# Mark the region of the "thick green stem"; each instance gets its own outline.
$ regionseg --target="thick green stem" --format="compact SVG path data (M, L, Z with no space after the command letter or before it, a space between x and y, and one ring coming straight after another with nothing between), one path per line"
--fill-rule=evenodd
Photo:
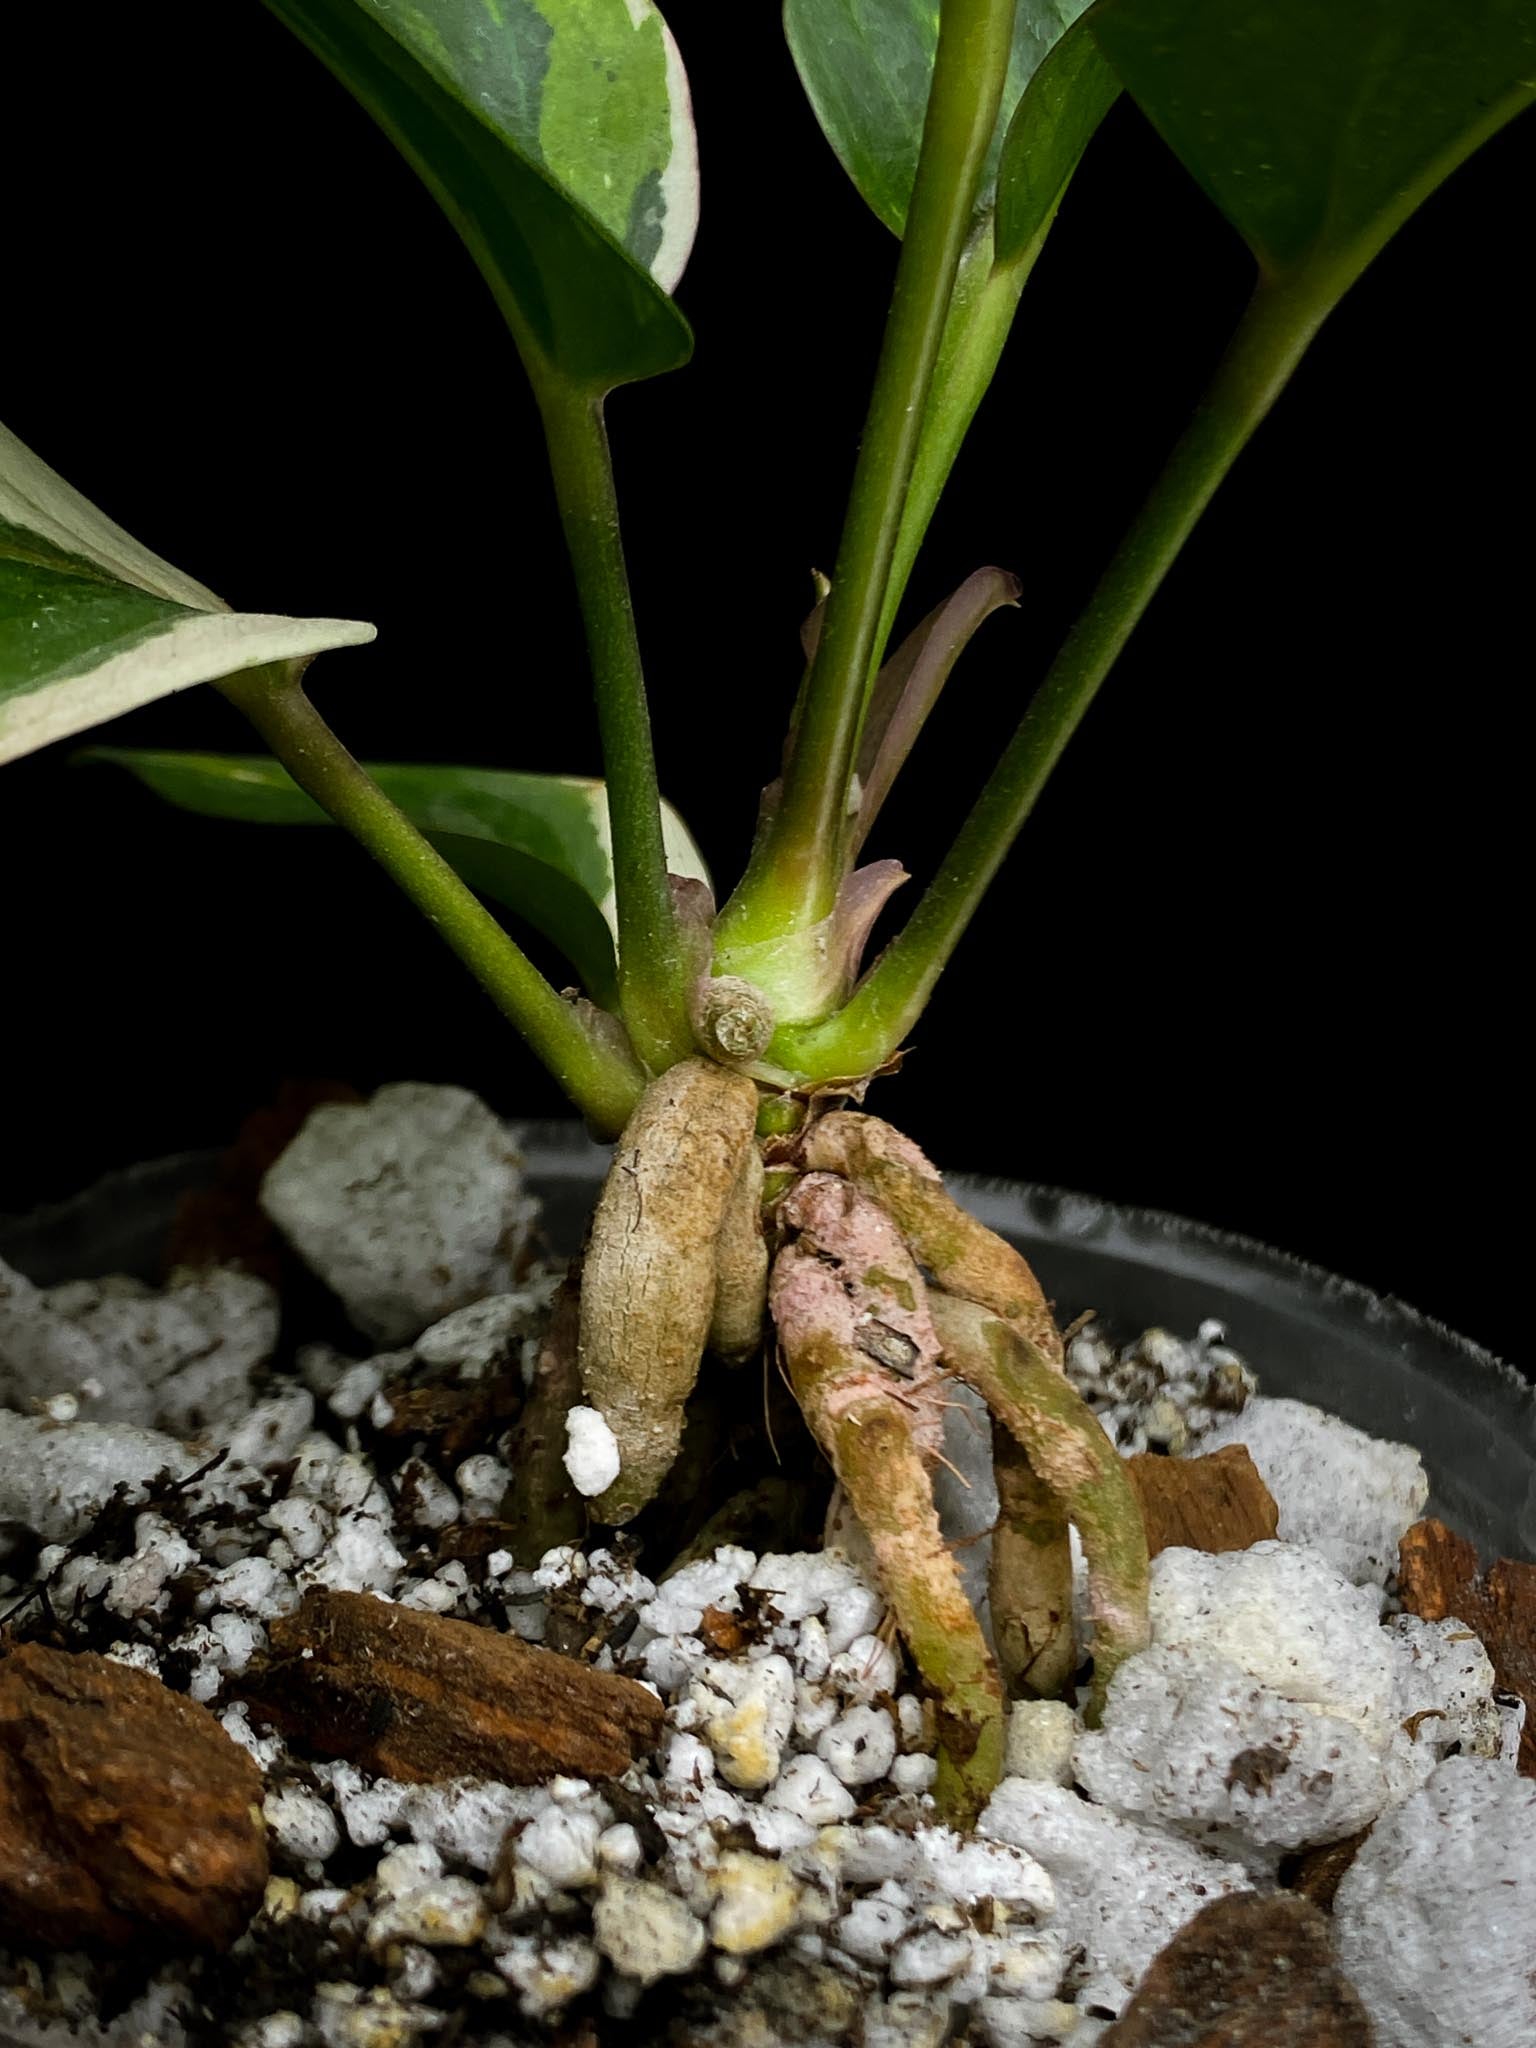
M915 562L975 414L995 375L1026 282L1046 233L1044 227L1023 258L1003 267L993 265L993 226L989 217L976 230L960 265L897 537L871 663L870 685L885 653Z
M882 956L843 1011L820 1024L786 1029L775 1043L775 1057L811 1082L871 1073L896 1051L910 1030L1074 731L1217 488L1293 372L1325 316L1328 301L1316 292L1270 283L1256 293L1193 420L1061 651L911 921Z
M305 695L296 671L253 670L219 684L222 693L244 713L297 784L380 863L475 976L588 1120L606 1135L622 1129L640 1095L645 1079L628 1050L595 1035L575 1006L560 996L457 874L351 756Z
M554 486L585 625L593 676L608 798L618 930L618 965L621 1011L640 1055L655 1073L694 1051L686 1014L685 957L667 870L660 799L644 680L622 543L615 485L601 397L548 374L533 378L545 429Z
M1123 1462L1094 1414L1068 1382L1018 1330L976 1304L933 1291L929 1302L947 1366L976 1390L1026 1450L1033 1470L1078 1529L1087 1561L1090 1610L1094 1621L1093 1682L1086 1718L1096 1723L1113 1673L1127 1657L1146 1647L1148 1636L1148 1548L1140 1504Z
M943 0L934 75L888 323L871 399L821 636L805 686L780 803L722 923L732 944L754 943L815 924L830 912L841 874L848 794L856 743L900 527L959 264L971 226L974 199L998 118L1012 38L1015 0Z

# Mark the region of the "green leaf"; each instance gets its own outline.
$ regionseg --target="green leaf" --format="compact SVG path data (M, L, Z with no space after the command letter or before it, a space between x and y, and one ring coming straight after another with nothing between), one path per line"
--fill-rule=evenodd
M591 999L607 1008L616 1006L614 890L606 790L593 779L452 766L371 764L366 772L474 889L539 929L571 961ZM100 748L81 757L124 767L165 800L206 816L258 824L329 825L330 818L270 758ZM663 805L663 829L671 871L708 882L700 852L675 810Z
M596 392L677 367L692 349L688 326L667 294L682 273L697 222L697 158L687 85L675 44L651 0L266 0L266 5L326 63L390 136L437 198L489 282L525 356Z
M902 235L915 174L936 53L940 0L784 0L785 29L797 70L822 130L865 201L892 232ZM1066 29L1084 12L1089 0L1018 0L1013 51L993 150L979 189L977 211L987 213L994 202L1002 141L1026 85Z
M1475 148L1530 102L1536 91L1536 0L1204 0L1102 0L1091 18L1096 39L1127 89L1254 252L1266 277L1327 276L1329 298L1337 298L1410 214Z
M1006 130L998 167L994 259L1000 268L1033 256L1091 139L1120 92L1119 82L1092 40L1089 16L1068 29L1039 65Z
M13 759L194 684L371 640L374 627L354 622L233 613L206 588L140 546L0 425L0 762Z

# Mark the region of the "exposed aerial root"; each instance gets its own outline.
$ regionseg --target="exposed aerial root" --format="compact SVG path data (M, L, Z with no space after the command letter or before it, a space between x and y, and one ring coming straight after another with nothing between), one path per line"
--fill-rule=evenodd
M843 1173L872 1196L895 1219L912 1251L946 1292L981 1305L1007 1321L1058 1370L1063 1362L1063 1344L1038 1280L1021 1253L967 1212L946 1192L935 1169L911 1139L875 1116L840 1110L821 1118L807 1134L803 1149L807 1164ZM1071 1599L1071 1558L1066 1514L1047 1483L1031 1467L1029 1450L1010 1432L1004 1432L994 1459L1000 1504L990 1569L990 1602L999 1661L1009 1692L1053 1697L1065 1688L1076 1666Z
M531 1570L549 1549L580 1540L587 1519L582 1501L573 1491L564 1463L567 1413L582 1397L577 1360L581 1266L577 1261L561 1284L539 1349L533 1377L513 1438L512 1475L502 1512L516 1530L514 1554L518 1564Z
M729 1361L749 1357L762 1342L767 1310L768 1251L762 1224L764 1166L760 1148L754 1143L747 1146L738 1176L731 1189L721 1221L716 1250L716 1288L708 1339L709 1349Z
M715 1309L721 1224L754 1147L757 1089L746 1077L701 1058L679 1062L647 1087L620 1139L594 1217L581 1288L579 1363L585 1397L606 1419L619 1447L620 1475L591 1508L596 1520L619 1524L632 1518L656 1494L678 1450L686 1401L695 1381Z
M858 1192L818 1174L795 1190L786 1205L791 1223L803 1218L807 1233L780 1251L771 1274L771 1306L795 1392L852 1505L876 1559L883 1591L938 1708L939 1750L935 1797L946 1819L959 1826L971 1824L1001 1775L1004 1726L1002 1684L940 1528L927 1467L942 1431L942 1383L936 1378L923 1284L886 1218ZM891 1364L865 1347L873 1323L913 1345L890 1345ZM893 1307L906 1313L887 1324Z
M837 1110L821 1118L809 1129L802 1148L805 1165L841 1174L874 1198L896 1223L914 1254L946 1292L976 1302L1015 1325L1045 1357L1059 1365L1063 1348L1042 1289L1026 1259L1012 1246L973 1217L945 1190L936 1170L912 1141L880 1119L858 1112Z
M1089 1717L1096 1719L1115 1668L1147 1644L1148 1555L1141 1508L1122 1461L1096 1417L1071 1386L1016 1328L977 1304L933 1291L929 1302L946 1364L980 1393L992 1411L1026 1448L1033 1470L1078 1529L1088 1564L1090 1609L1094 1625L1094 1672Z
M993 1468L998 1496L998 1518L993 1532L989 1574L989 1600L996 1651L1006 1688L1011 1696L1057 1698L1067 1689L1078 1663L1073 1622L1073 1580L1067 1513L1048 1485L1037 1474L1026 1450L1006 1425L993 1417Z

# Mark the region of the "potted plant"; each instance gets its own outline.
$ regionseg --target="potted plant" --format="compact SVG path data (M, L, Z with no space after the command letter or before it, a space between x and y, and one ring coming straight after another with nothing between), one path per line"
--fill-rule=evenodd
M1254 0L1101 0L1092 9L1022 0L786 0L785 26L812 108L858 190L902 246L839 545L803 629L804 668L742 876L717 894L686 827L661 797L603 408L613 390L681 367L691 339L673 298L697 221L698 171L681 57L650 0L398 7L389 0L267 0L387 130L448 214L492 289L538 409L586 631L603 754L601 783L499 770L360 765L310 701L305 674L316 656L372 638L358 622L237 613L111 523L12 435L0 441L0 751L21 755L194 683L211 683L247 717L269 752L243 757L96 749L185 809L253 822L340 824L384 867L483 986L613 1156L581 1264L574 1370L536 1383L528 1404L538 1442L556 1442L596 1525L623 1530L670 1486L703 1358L779 1357L932 1707L933 1810L951 1828L972 1829L1003 1774L1007 1697L1057 1698L1089 1658L1082 1719L1097 1726L1117 1670L1149 1647L1147 1526L1124 1462L1064 1368L1063 1338L1027 1262L956 1200L908 1137L861 1107L872 1082L899 1067L942 973L1064 749L1190 533L1333 310L1398 226L1532 96L1536 17L1522 0L1489 0L1450 19L1426 5L1270 8ZM1255 290L1202 399L936 871L873 959L869 935L906 872L865 844L967 642L1021 590L1006 568L981 568L907 632L897 630L914 563L1078 163L1120 93L1129 93L1250 249ZM933 1502L956 1382L990 1415L1000 1510L991 1550L989 1641ZM543 1527L545 1473L529 1461L514 1478L511 1519L559 1547L570 1501ZM571 963L571 989L543 974L503 919L528 924ZM1074 1616L1070 1528L1085 1553L1087 1615Z

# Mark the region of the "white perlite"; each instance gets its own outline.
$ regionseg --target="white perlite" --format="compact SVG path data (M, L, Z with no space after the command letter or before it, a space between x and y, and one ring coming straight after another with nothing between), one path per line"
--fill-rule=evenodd
M598 1410L584 1406L575 1406L566 1416L567 1446L562 1459L565 1468L578 1492L589 1498L602 1494L620 1475L620 1455L617 1441L608 1423Z
M1082 2010L1117 2015L1156 1954L1209 1899L1252 1888L1244 1869L1147 1827L1117 1818L1051 1782L1005 1778L980 1818L980 1833L1023 1848L1047 1871L1055 1886L1056 1913L1051 1930L1066 1942L1082 1944L1087 1981L1077 2003Z
M1238 1415L1220 1420L1197 1447L1204 1453L1233 1443L1246 1446L1278 1509L1278 1538L1317 1549L1355 1583L1382 1586L1395 1568L1400 1537L1424 1511L1429 1485L1419 1453L1406 1445L1376 1439L1329 1414L1295 1400L1257 1396Z
M1226 1661L1288 1701L1308 1705L1353 1724L1382 1749L1390 1737L1395 1665L1391 1644L1378 1626L1378 1602L1372 1591L1354 1586L1316 1551L1268 1540L1244 1551L1213 1555L1179 1547L1164 1550L1152 1563L1149 1608L1152 1646L1191 1649Z
M1388 1784L1382 1751L1354 1724L1291 1702L1223 1659L1181 1647L1162 1647L1131 1657L1115 1676L1100 1731L1080 1734L1073 1754L1077 1779L1093 1800L1121 1814L1157 1822L1195 1836L1232 1830L1260 1848L1291 1850L1344 1838L1369 1823L1387 1802Z
M607 1876L593 1908L593 1924L596 1946L624 1975L645 1986L655 1983L665 1976L686 1973L698 1963L707 1942L704 1928L681 1899L654 1882Z
M63 1396L62 1418L156 1426L187 1438L234 1426L251 1407L251 1374L272 1352L278 1329L278 1305L272 1288L255 1276L229 1269L178 1273L163 1292L124 1275L40 1289L0 1261L0 1405L22 1409Z
M90 1381L49 1389L37 1414L0 1414L0 1519L33 1522L48 1539L34 1570L58 1616L210 1707L260 1766L276 1874L246 1940L258 1960L280 1921L313 1931L316 1959L275 2010L232 2033L240 2048L408 2048L463 2028L502 2047L547 2033L580 2000L618 2035L648 2025L644 1988L689 1975L688 2004L708 2024L711 1985L732 2044L857 2042L861 2048L1017 2047L1096 2040L1157 1951L1210 1896L1269 1882L1283 1848L1325 1839L1417 1792L1449 1749L1494 1754L1510 1738L1481 1645L1456 1622L1379 1621L1379 1599L1335 1568L1367 1511L1345 1491L1320 1507L1315 1547L1271 1543L1234 1558L1167 1552L1154 1569L1154 1647L1122 1668L1102 1730L1089 1736L1066 1703L1020 1703L1009 1716L1008 1775L975 1835L939 1826L933 1800L935 1720L889 1627L867 1548L841 1540L809 1555L722 1548L655 1586L626 1546L554 1549L527 1570L496 1534L482 1571L441 1557L435 1532L500 1511L509 1441L493 1434L455 1448L383 1435L410 1380L463 1384L528 1354L555 1275L541 1270L508 1292L506 1262L484 1299L426 1307L414 1292L422 1229L393 1266L351 1233L418 1203L410 1158L348 1140L338 1239L380 1301L403 1272L415 1345L357 1361L315 1344L264 1375L259 1405L246 1373L236 1411L197 1447L98 1420ZM666 1716L658 1747L612 1784L393 1783L345 1762L306 1763L231 1694L269 1646L268 1628L314 1584L350 1588L466 1623L542 1636L552 1615L584 1614L599 1664L653 1684ZM1209 1427L1217 1401L1243 1399L1249 1379L1210 1329L1192 1346L1155 1332L1112 1363L1099 1403L1125 1446ZM448 1098L445 1156L461 1113L486 1170L468 1233L517 1182L495 1119L457 1091L403 1090L380 1097ZM66 1549L120 1480L141 1486L163 1465L182 1477L228 1431L226 1464ZM100 2007L94 1964L41 1958L41 2000L83 2022ZM179 1964L128 2008L139 2034L182 2048L175 2007L194 1997ZM1461 1900L1429 1905L1449 1938L1484 1896L1475 1870ZM605 1446L578 1416L568 1434L578 1484ZM65 1291L51 1315L90 1318L111 1287ZM421 1203L427 1236L465 1212L429 1190ZM1476 2048L1514 2048L1495 2027Z
M519 1157L504 1126L480 1100L461 1088L402 1082L382 1089L366 1105L330 1104L317 1108L262 1181L261 1205L314 1271L338 1294L357 1328L384 1345L408 1343L454 1310L512 1290L516 1263L531 1221L532 1205L524 1190Z
M1374 2023L1378 2048L1529 2048L1536 2032L1536 1783L1513 1776L1498 1762L1454 1757L1439 1766L1422 1789L1378 1822L1342 1881L1335 1902L1334 1931L1341 1964L1359 1992Z
M193 1469L196 1461L174 1438L125 1424L99 1424L81 1421L55 1428L45 1420L0 1409L0 1521L13 1521L33 1530L48 1544L65 1544L77 1537L121 1483L141 1495L148 1482L163 1472L180 1479Z

